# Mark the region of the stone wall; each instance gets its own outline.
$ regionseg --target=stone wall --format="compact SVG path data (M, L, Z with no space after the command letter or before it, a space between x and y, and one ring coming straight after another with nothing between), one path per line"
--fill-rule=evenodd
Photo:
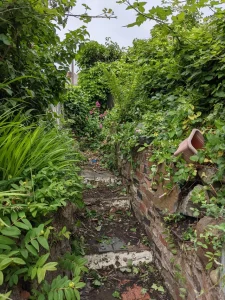
M205 300L224 300L225 296L219 286L219 278L217 266L214 266L210 271L206 271L207 258L204 256L206 250L201 248L197 251L195 251L191 242L185 242L179 234L179 230L174 231L165 223L164 218L165 214L179 212L183 213L187 216L187 220L179 222L177 226L182 228L182 222L189 222L193 223L199 235L204 231L205 227L209 224L215 224L215 220L206 216L199 220L192 217L193 210L190 208L194 205L190 200L191 189L189 195L183 196L178 186L173 187L170 191L164 187L170 179L162 176L165 172L163 164L159 166L159 168L153 180L150 172L152 164L149 160L151 154L150 150L146 150L135 154L131 163L125 160L118 153L118 167L123 179L123 183L127 185L132 196L132 205L135 213L140 222L144 224L155 258L157 264L174 299L185 299L192 300L196 299ZM203 188L203 183L199 182L192 188L197 188L200 192Z

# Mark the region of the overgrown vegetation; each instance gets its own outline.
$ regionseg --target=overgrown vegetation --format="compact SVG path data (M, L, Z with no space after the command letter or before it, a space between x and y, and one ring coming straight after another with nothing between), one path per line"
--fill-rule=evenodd
M146 2L120 0L119 3L127 5L127 9L132 9L136 11L137 15L136 21L127 27L140 25L147 20L152 19L158 23L151 31L151 38L147 40L135 40L132 46L122 53L121 57L112 62L95 62L88 71L89 75L99 69L98 81L102 84L101 91L106 93L100 97L105 100L109 92L113 95L114 105L105 118L101 135L103 139L102 148L106 162L110 168L117 168L117 155L130 160L134 168L133 151L142 151L150 146L153 149L151 159L152 164L150 172L153 185L155 176L162 163L165 167L165 174L161 175L165 181L168 195L176 184L182 188L189 181L196 182L199 170L204 170L202 175L208 178L204 189L210 193L210 201L205 198L205 192L197 194L193 192L192 201L200 207L194 211L194 217L199 218L207 216L223 220L225 211L224 206L225 150L224 141L225 119L224 99L225 95L224 82L224 39L225 35L224 18L224 9L220 2L203 1L190 3L173 1L148 10ZM192 163L187 163L180 157L175 157L173 154L181 141L188 137L193 127L201 130L205 138L205 147L192 157ZM194 231L188 232L184 237L192 240L196 247L206 248L213 244L213 251L208 251L209 262L207 269L218 265L218 258L221 254L222 245L224 241L223 234L219 238L212 235L216 232L210 228L202 237L205 241L199 240ZM210 7L212 15L205 17L202 13L202 7ZM90 78L86 77L87 82L83 85L83 78L81 73L80 87L88 85ZM209 179L204 172L208 169L215 171ZM218 225L217 229L223 233L223 225ZM168 216L171 220L176 219L176 216Z
M0 232L0 299L8 299L16 297L13 292L20 289L28 295L29 299L80 299L79 289L84 286L81 277L83 272L87 271L85 266L86 260L78 253L65 253L64 261L58 265L58 257L53 261L52 247L59 241L70 239L71 232L62 224L53 225L58 211L69 204L77 208L83 207L83 203L81 198L82 186L78 165L81 159L77 143L70 130L66 129L61 121L61 126L57 126L55 120L58 116L52 112L50 105L63 102L67 89L67 74L71 62L88 35L85 26L67 33L64 40L60 40L56 31L61 27L65 27L72 8L77 4L75 0L62 1L22 0L17 1L3 0L0 4L0 97L1 101L0 108ZM84 5L85 11L75 16L86 22L92 20L87 15L88 6ZM112 10L104 9L103 15L108 17L112 16ZM54 272L55 277L48 276L48 272ZM82 119L77 118L77 124ZM70 275L64 276L66 271Z
M56 32L59 26L65 27L72 7L76 4L75 0L58 1L24 0L13 1L3 0L0 5L0 151L0 273L1 297L9 298L13 286L33 283L29 291L34 299L80 299L78 289L83 287L80 276L86 269L84 260L75 253L67 254L61 268L70 272L70 277L58 275L52 282L45 281L46 273L57 269L58 261L51 261L49 243L52 236L59 239L70 237L70 232L64 226L56 233L51 223L56 211L71 201L78 207L82 207L81 194L82 186L77 167L80 156L74 137L79 139L83 148L97 148L101 141L106 163L115 169L118 153L132 162L132 150L142 151L150 146L154 150L152 156L151 178L153 183L159 167L164 162L166 174L162 176L172 179L166 187L169 193L177 183L181 188L187 182L196 179L198 168L211 167L216 170L205 187L213 196L207 202L203 194L193 194L193 202L199 204L200 210L195 210L195 217L210 216L223 219L225 214L224 206L225 148L224 140L225 128L224 99L225 95L224 52L225 41L224 8L216 1L169 2L147 10L147 2L122 0L116 1L137 12L136 21L127 27L139 25L149 19L157 22L148 40L134 40L132 48L122 49L108 38L104 46L93 41L81 46L89 36L84 26L68 33L62 42ZM172 156L180 142L197 126L205 135L205 148L192 157L193 163L187 163L180 157ZM213 243L214 252L208 251L208 269L216 264L221 252L223 237L215 237L212 227L202 237L205 241L199 241L194 232L187 232L185 238L193 241L195 246L207 247ZM55 118L48 106L64 101L66 123L72 131L56 126ZM76 57L80 69L78 87L68 89L66 75L70 62ZM87 13L90 8L84 4L85 12L78 17L85 22L92 20ZM200 10L205 7L211 8L211 15L205 18ZM112 17L112 10L103 9L103 16ZM214 228L224 233L223 223ZM178 219L176 215L167 217L169 222Z

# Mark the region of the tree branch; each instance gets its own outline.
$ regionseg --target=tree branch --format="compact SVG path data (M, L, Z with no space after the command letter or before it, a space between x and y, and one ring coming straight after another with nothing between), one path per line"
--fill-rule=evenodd
M65 15L70 17L71 16L77 18L83 17L92 18L103 18L112 19L110 18L116 19L117 17L118 16L113 16L99 15L94 16L86 15L77 15L68 13Z
M132 9L133 9L139 14L143 16L147 19L153 20L154 21L162 25L164 25L173 33L175 37L181 45L181 42L178 36L177 35L177 34L173 29L172 27L167 24L169 23L164 22L164 21L154 17L155 16L150 16L145 14L145 13L140 12L140 10L132 5L129 0L126 0L126 5L132 7Z

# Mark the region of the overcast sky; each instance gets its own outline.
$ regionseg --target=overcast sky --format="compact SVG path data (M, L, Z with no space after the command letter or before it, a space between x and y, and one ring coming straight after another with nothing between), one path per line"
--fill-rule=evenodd
M149 38L150 34L150 29L154 26L154 22L148 21L143 24L139 27L136 26L131 28L122 27L135 21L135 12L132 10L126 10L126 6L117 4L115 0L77 0L77 4L71 13L75 14L79 14L84 12L84 8L81 3L86 3L92 9L90 12L91 15L97 15L101 13L103 8L112 8L116 15L118 19L94 19L89 23L87 25L88 32L90 33L90 39L95 40L99 42L104 44L106 37L111 37L113 41L118 43L121 47L125 46L126 47L132 45L132 41L136 38L144 39ZM60 37L63 38L64 34L70 30L74 30L78 28L84 24L80 20L70 16L67 27L59 32ZM151 5L148 7L160 5L161 0L151 0Z

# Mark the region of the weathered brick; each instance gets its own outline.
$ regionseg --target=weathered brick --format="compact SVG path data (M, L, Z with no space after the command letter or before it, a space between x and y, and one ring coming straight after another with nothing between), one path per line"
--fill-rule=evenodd
M168 247L168 243L167 242L163 236L163 234L162 236L160 233L159 238L162 244L166 247Z
M140 210L144 217L147 213L147 209L146 205L142 202L141 201L139 205L140 209Z
M139 183L143 183L145 178L145 177L144 173L140 172L141 171L136 171L135 173L135 177L138 181Z
M165 166L160 165L158 174L154 179L158 180L158 184L153 192L152 187L152 183L148 174L153 163L148 161L151 153L144 151L134 156L134 160L138 167L134 174L129 166L122 165L126 174L124 183L128 183L130 177L130 189L132 196L132 206L135 214L139 222L143 223L155 257L155 260L174 300L181 300L179 287L186 288L187 292L186 300L197 300L197 296L194 291L206 290L207 292L200 297L199 300L220 300L225 299L224 295L218 287L212 288L212 283L209 276L205 270L201 261L201 257L193 251L184 252L181 247L182 243L178 243L177 250L177 254L173 255L170 250L167 242L163 233L165 230L162 217L164 208L171 212L175 212L178 205L179 197L179 189L175 186L171 192L164 188ZM176 264L179 264L182 268L179 275L184 277L184 282L180 284L180 280L175 275L177 271ZM199 229L200 221L197 229L198 235L203 231Z

